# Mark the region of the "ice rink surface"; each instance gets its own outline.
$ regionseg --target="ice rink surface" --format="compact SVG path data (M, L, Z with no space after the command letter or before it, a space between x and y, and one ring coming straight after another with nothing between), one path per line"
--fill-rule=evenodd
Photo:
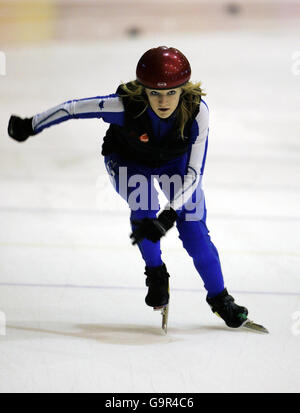
M0 76L1 102L0 125L0 307L1 313L0 348L0 392L299 392L300 388L300 211L300 146L299 135L300 81L299 66L292 55L299 50L299 31L275 29L267 31L158 36L107 42L67 44L61 43L6 50L7 76ZM202 281L173 229L162 242L163 258L171 275L171 297L168 335L164 335L160 328L160 316L145 305L144 265L137 248L130 245L128 207L114 192L106 174L100 153L102 137L108 125L96 120L73 120L51 128L22 144L9 139L6 130L10 113L31 116L66 100L113 93L120 82L134 79L136 61L146 49L163 44L181 49L190 60L193 71L192 80L202 80L210 113L210 139L204 182L208 215L207 222L212 238L220 253L226 285L238 303L248 307L250 318L265 325L270 331L269 335L227 328L208 308Z

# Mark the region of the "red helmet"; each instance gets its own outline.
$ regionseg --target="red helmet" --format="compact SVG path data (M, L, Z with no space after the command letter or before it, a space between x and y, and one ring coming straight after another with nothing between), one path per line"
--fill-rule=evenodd
M181 86L189 80L191 75L191 67L186 57L177 49L164 46L159 46L161 47L153 48L144 53L137 64L136 73L137 81L147 88L154 89L172 89Z

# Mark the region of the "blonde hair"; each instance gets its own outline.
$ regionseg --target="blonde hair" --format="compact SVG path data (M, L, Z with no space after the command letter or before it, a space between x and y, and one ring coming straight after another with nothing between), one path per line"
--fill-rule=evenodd
M182 139L184 139L184 129L186 124L200 104L201 100L201 96L205 96L206 94L201 87L201 82L186 82L182 87L182 92L179 103L178 110L178 118L180 134ZM125 84L124 82L121 86L125 93L124 95L120 94L120 97L128 97L134 101L139 102L143 102L145 105L144 109L135 117L137 118L140 116L146 111L149 106L149 102L145 91L145 87L140 84L135 80Z

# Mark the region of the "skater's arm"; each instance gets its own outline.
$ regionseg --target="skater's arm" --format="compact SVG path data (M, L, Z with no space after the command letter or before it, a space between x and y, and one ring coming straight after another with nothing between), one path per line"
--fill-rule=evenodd
M111 123L121 123L124 108L121 100L116 94L106 96L98 96L90 98L72 100L62 103L62 104L34 116L32 122L33 129L35 133L40 133L43 129L70 119L101 118L106 122Z
M191 198L198 186L201 182L204 170L208 143L209 123L209 113L207 105L202 101L200 106L200 110L196 120L196 124L198 131L196 139L192 146L189 163L187 168L187 172L184 178L181 188L176 193L171 201L167 204L166 209L172 208L177 211L181 211Z
M11 137L19 141L24 141L27 137L38 134L46 128L60 123L70 119L101 118L106 122L122 125L124 116L124 109L122 101L116 94L105 96L98 96L90 98L71 100L54 107L36 115L31 118L23 119L16 116L11 116L9 123L8 132Z

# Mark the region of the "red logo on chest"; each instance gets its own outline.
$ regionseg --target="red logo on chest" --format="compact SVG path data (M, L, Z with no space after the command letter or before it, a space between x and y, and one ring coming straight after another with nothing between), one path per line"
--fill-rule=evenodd
M145 143L149 141L149 135L148 137L147 133L142 134L139 138L139 139L141 142L145 142Z

